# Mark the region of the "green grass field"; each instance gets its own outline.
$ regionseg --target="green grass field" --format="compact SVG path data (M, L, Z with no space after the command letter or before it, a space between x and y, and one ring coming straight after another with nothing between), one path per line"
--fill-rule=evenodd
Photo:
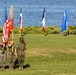
M1 75L76 75L76 35L63 36L59 34L57 35L50 35L44 36L41 34L28 34L24 36L26 44L27 50L24 52L26 52L25 65L24 63L25 67L24 70L21 71L17 68L12 71L11 71L8 69L7 69L4 71L0 71ZM19 35L15 34L14 37L14 41L16 45L19 39Z

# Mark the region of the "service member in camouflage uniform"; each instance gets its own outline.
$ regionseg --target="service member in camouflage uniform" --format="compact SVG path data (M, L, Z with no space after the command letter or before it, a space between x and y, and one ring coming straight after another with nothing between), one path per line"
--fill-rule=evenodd
M9 56L8 54L9 62L9 67L12 71L14 67L15 56L14 55L14 45L12 40L10 39L9 39L7 44L8 48L8 52Z
M4 71L5 67L5 51L3 50L5 50L0 42L0 66Z
M23 69L24 62L25 56L26 45L23 37L21 36L19 41L20 41L17 47L18 60L19 68L19 69Z

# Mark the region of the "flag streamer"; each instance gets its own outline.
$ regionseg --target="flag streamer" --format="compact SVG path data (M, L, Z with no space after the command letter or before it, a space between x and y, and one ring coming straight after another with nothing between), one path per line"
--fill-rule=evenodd
M22 6L20 9L20 21L19 25L20 37L22 33Z

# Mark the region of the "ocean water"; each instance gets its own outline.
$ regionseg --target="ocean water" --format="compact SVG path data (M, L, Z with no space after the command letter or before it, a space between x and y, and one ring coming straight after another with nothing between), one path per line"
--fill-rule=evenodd
M67 21L67 25L71 25L72 26L76 25L76 0L8 0L8 1L6 0L0 0L0 27L2 27L4 22L5 5L5 1L8 3L6 3L7 5L7 13L9 18L9 10L11 5L15 6L14 7L14 24L17 28L19 25L19 20L20 10L20 6L22 6L23 21L23 27L30 26L42 26L42 22L41 24L43 12L44 6L46 7L46 26L54 25L58 27L61 27L62 25L63 13L65 9L65 5L66 6L67 14L67 18L68 16Z

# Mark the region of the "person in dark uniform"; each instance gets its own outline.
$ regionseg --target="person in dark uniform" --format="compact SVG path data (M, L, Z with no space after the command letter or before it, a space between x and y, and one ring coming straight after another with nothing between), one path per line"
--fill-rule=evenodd
M10 39L9 38L7 45L8 49L8 53L9 63L9 67L12 71L14 67L15 56L14 55L14 44L12 40Z
M19 69L21 69L22 71L23 68L25 56L26 45L23 37L21 35L19 42L19 44L17 46L17 51L18 59Z
M5 51L3 50L5 50L1 43L0 44L0 66L3 71L5 68Z

